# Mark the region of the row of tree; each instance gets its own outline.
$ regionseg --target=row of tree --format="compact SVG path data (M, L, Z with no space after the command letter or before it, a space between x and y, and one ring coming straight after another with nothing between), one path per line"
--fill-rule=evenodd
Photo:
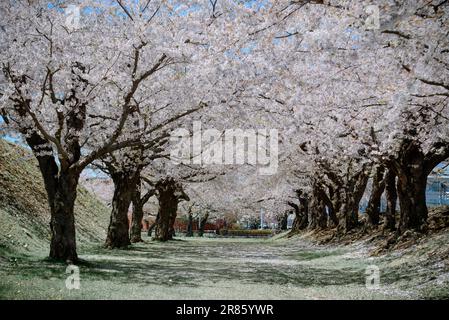
M142 172L154 159L166 156L162 146L167 143L171 130L190 115L209 106L215 99L224 104L227 99L217 97L224 95L230 99L229 88L218 85L214 75L219 67L217 59L221 58L228 42L221 41L213 46L200 45L203 41L213 43L223 36L222 27L231 22L223 17L223 26L211 25L215 19L208 5L198 0L198 9L192 12L178 4L161 1L150 2L107 3L92 1L67 2L62 0L49 6L48 1L35 0L26 2L4 1L0 6L2 19L1 34L1 114L9 134L19 133L37 158L47 192L51 214L51 234L50 257L59 260L77 262L74 214L74 204L81 172L89 166L98 166L105 169L113 180L115 188L112 204L112 211L106 244L113 248L126 246L130 241L125 212L134 198L135 214L139 216L141 203L150 195L139 196ZM168 177L158 181L154 187L160 200L162 211L170 213L177 208L179 185ZM160 215L160 227L156 231L157 237L165 240L169 237L166 229L167 215ZM138 232L133 232L132 238L138 237ZM74 6L79 10L69 11Z
M226 0L164 1L70 1L78 10L69 10L68 1L58 1L49 5L46 0L12 1L0 2L0 66L0 113L9 135L20 134L37 158L47 191L51 215L51 258L77 262L74 205L81 172L88 167L100 168L110 176L114 184L111 218L106 243L111 249L124 247L138 240L143 205L154 193L159 199L159 212L155 229L156 239L170 239L179 200L188 199L181 182L205 182L222 175L216 181L189 188L199 191L216 211L231 211L252 216L263 206L270 212L281 212L289 202L297 214L295 229L336 227L347 232L359 225L358 206L368 184L372 186L368 210L369 224L379 224L379 198L385 189L388 203L386 227L403 232L409 228L422 229L426 222L425 185L427 177L436 165L449 156L448 122L449 74L448 5L443 1L414 0L404 3L381 1L373 7L370 1L240 1ZM246 129L275 128L279 131L278 173L266 178L249 174L250 166L221 168L192 165L179 166L170 161L171 132L181 127L189 129L195 119L205 127ZM133 226L129 235L127 212L132 202L134 210ZM393 219L398 198L401 212L399 222ZM217 137L210 137L209 145L218 144Z

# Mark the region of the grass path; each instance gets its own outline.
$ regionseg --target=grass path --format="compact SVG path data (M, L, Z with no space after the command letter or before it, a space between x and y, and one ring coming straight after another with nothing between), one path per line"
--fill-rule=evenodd
M418 265L394 265L394 257L373 258L368 256L364 246L332 247L315 246L303 240L217 239L183 239L167 243L149 242L134 245L128 250L106 250L97 245L91 245L80 248L81 258L88 262L80 266L81 289L69 291L65 286L65 265L45 260L45 252L30 256L14 257L10 255L0 258L0 298L7 299L232 299L412 299L438 295L448 297L449 286L446 281L438 292L428 293L426 284L418 287L417 283L426 283L430 275L426 273L419 277ZM365 285L367 266L375 264L380 268L380 290L368 290Z

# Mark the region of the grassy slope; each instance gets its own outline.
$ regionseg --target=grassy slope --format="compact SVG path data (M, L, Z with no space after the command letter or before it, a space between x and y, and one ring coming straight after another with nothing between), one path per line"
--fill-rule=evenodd
M48 251L50 238L49 225L50 217L46 194L41 176L35 159L26 149L11 144L0 139L0 259L6 255L12 254L43 253ZM105 239L105 234L109 213L109 209L82 187L79 187L75 210L78 244L81 248L87 243L100 241Z

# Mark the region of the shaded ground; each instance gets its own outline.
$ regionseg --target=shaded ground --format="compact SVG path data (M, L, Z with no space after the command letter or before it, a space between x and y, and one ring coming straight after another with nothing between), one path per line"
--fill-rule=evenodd
M95 246L86 246L80 256L88 262L80 267L81 289L68 291L65 286L65 265L44 260L45 252L32 256L13 257L7 254L0 258L0 298L17 299L29 298L38 299L182 299L396 299L441 298L449 297L449 271L445 263L426 265L403 252L381 257L368 257L366 244L343 246L315 246L301 238L272 240L248 239L194 239L166 243L150 242L136 245L127 250L108 250ZM369 290L365 287L366 267L374 264L380 268L380 290Z

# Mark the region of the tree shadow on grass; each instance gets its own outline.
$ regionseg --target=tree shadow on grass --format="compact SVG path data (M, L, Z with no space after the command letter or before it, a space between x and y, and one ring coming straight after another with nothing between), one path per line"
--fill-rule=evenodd
M217 264L213 262L163 261L156 262L136 260L125 260L121 261L111 260L96 260L86 269L82 271L85 277L95 280L119 281L123 283L133 283L174 286L179 285L195 287L200 286L202 282L237 281L248 284L260 284L281 285L288 284L297 285L302 287L334 285L365 284L365 273L352 269L330 270L300 266L284 266L265 264L261 265L256 263L237 263L233 262L221 264Z
M101 246L89 247L79 266L81 278L90 281L106 281L123 284L175 286L199 287L206 282L237 282L245 284L291 285L301 287L364 285L366 277L363 265L346 266L338 269L332 266L332 262L324 261L322 266L302 264L301 262L340 254L340 252L329 250L318 251L297 249L293 247L261 246L257 243L199 243L189 241L166 243L155 242L138 244L125 249L106 249ZM34 278L47 279L56 278L63 279L67 277L66 264L46 259L36 259L31 257L21 256L15 260L1 263L4 272L26 279ZM412 279L412 273L405 273L401 269L382 270L382 284L394 283L399 279L404 280Z

